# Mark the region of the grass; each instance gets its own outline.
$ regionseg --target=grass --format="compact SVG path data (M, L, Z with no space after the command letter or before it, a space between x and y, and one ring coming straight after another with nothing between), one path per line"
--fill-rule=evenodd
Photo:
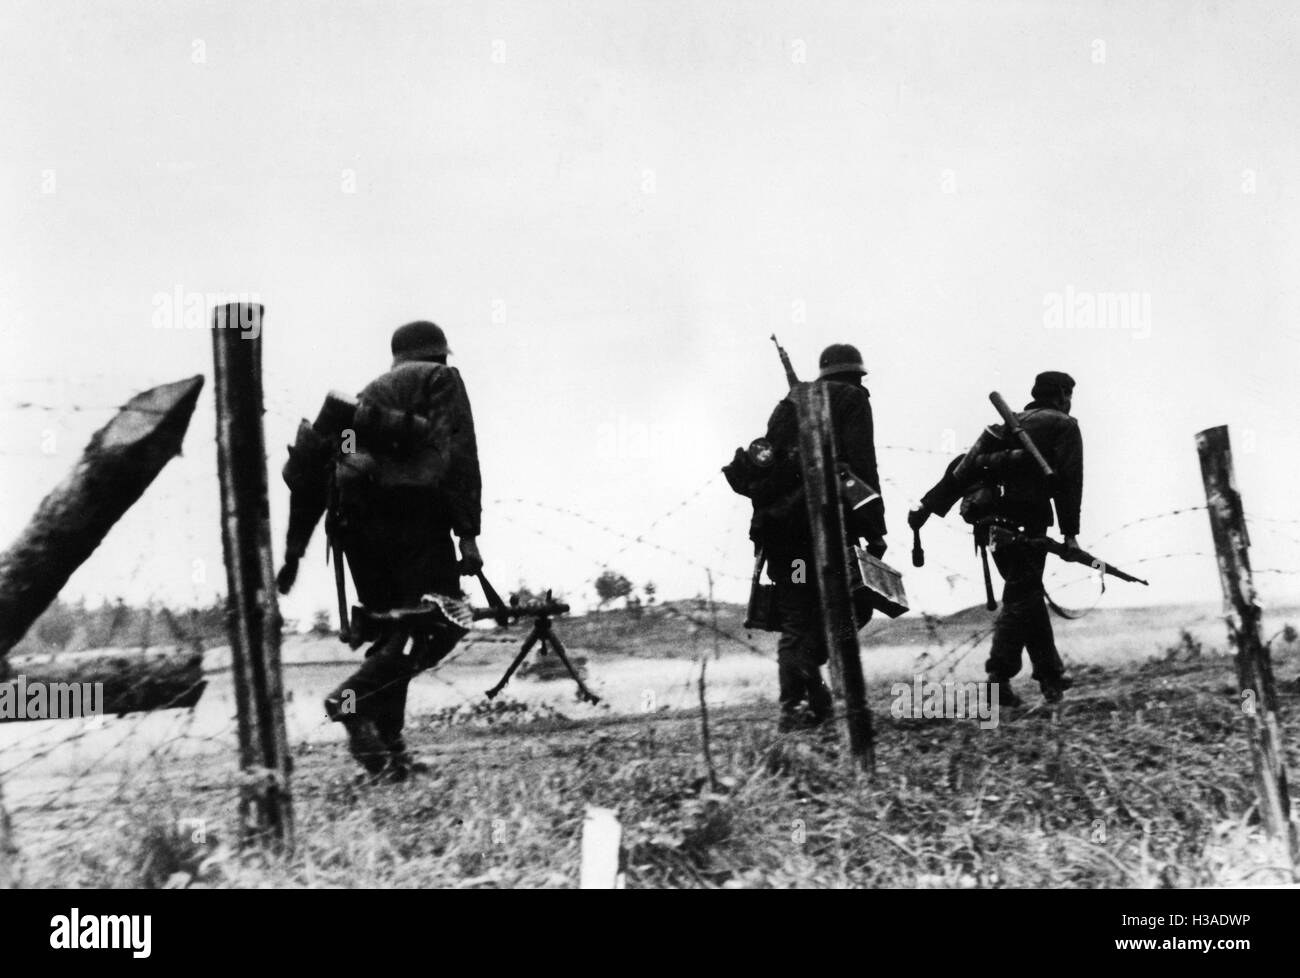
M616 717L582 724L506 701L417 719L409 732L413 747L433 763L433 774L406 785L359 788L341 743L299 749L293 778L299 846L290 859L231 847L237 792L229 763L184 761L143 775L112 804L54 809L17 819L29 885L111 886L570 887L578 884L582 817L587 804L615 808L623 825L628 887L1183 887L1291 882L1260 829L1231 659L1188 646L1175 654L1123 669L1084 668L1066 706L1054 714L1030 693L1028 710L1006 711L997 729L980 729L971 721L894 719L889 712L888 684L874 683L872 705L877 741L877 772L871 783L850 774L836 737L776 734L772 709L710 708L712 755L719 780L711 785L701 751L700 719L693 714ZM1284 722L1298 698L1294 680L1279 683ZM1291 737L1288 765L1300 765Z

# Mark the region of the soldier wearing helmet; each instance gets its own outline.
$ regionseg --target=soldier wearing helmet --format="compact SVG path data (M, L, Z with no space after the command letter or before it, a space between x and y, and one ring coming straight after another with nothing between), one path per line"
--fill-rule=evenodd
M820 671L829 658L820 621L820 608L812 566L811 535L795 454L799 442L794 404L788 397L780 402L769 419L766 437L779 461L754 497L754 515L749 535L766 556L767 574L775 586L781 629L778 651L780 729L784 731L824 724L832 715L832 698ZM832 424L840 463L847 464L854 474L876 489L880 486L874 442L874 425L869 393L863 383L867 371L858 348L848 344L832 344L820 355L818 382L828 385ZM875 556L882 556L886 549L883 501L877 499L867 507L866 548Z
M293 494L285 564L278 581L283 594L293 586L299 561L328 497L327 533L336 559L346 558L361 606L368 612L383 612L446 600L451 608L463 597L458 579L483 569L477 545L481 518L481 483L472 412L459 372L446 364L450 351L444 331L432 322L416 321L397 328L391 339L392 367L361 390L346 425L324 435L304 422L284 474ZM441 634L415 634L394 624L371 646L361 667L325 699L326 714L346 728L351 752L369 774L402 781L421 767L409 755L403 736L406 695L410 679L448 654L465 630L451 621ZM321 418L347 398L332 395ZM459 560L452 534L459 540Z

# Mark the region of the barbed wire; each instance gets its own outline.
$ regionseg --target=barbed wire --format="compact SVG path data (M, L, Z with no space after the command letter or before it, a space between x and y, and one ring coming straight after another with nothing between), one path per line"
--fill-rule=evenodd
M1196 512L1203 512L1208 508L1204 504L1186 506L1132 520L1122 524L1096 538L1096 542L1099 543L1123 531L1133 527L1180 515Z
M102 817L126 797L148 766L194 756L198 750L233 745L238 729L237 716L205 712L201 732L199 707L195 706L159 720L159 711L144 711L114 720L112 734L90 758L81 758L67 770L46 775L58 785L44 793L21 796L37 804L20 803L14 810L28 818L64 806L85 810L89 822ZM517 497L494 499L492 505L534 508L572 518L621 542L609 557L593 566L606 566L638 547L645 547L712 574L749 584L750 576L725 570L651 538L664 524L703 499L718 483L717 472L634 534L566 507ZM70 732L45 725L5 744L7 756L18 758L0 772L0 780L22 777L64 751L75 750L80 744L98 745L105 724L87 723ZM948 678L989 638L994 625L975 626L957 642L941 641L936 627L933 640L914 659L914 667ZM775 653L733 629L667 602L648 607L646 613L677 619L770 662ZM482 693L467 694L462 683L443 671L477 643L472 636L437 665L419 673L449 690L461 706L482 703ZM171 640L154 647L188 647L205 643L194 622L179 620L155 594L146 601L147 608L156 607ZM0 411L87 414L118 410L123 405L86 402L59 405L34 398L0 404ZM115 756L123 758L116 789L91 801L71 806L68 800L82 784L105 776ZM156 553L159 527L149 523L148 536L121 577L134 583L148 578L150 557ZM588 562L594 555L519 515L503 511L501 517ZM1134 527L1207 509L1204 505L1189 505L1129 520L1097 537L1099 543ZM1180 559L1215 559L1211 552L1195 550L1140 557L1124 563L1133 565ZM297 727L295 738L308 743L335 723L324 715L317 722ZM865 641L886 645L891 630L905 623L892 619L862 634ZM268 389L266 410L277 417L296 420L297 414ZM771 713L717 717L721 723L772 723ZM1248 522L1283 526L1300 525L1300 520L1247 514ZM927 455L952 455L945 451L886 444L880 450ZM1255 569L1256 574L1300 576L1300 569L1269 567ZM644 715L629 715L629 722L680 722L681 718ZM192 519L182 520L192 551L198 552L196 528ZM949 576L968 581L972 576L939 562L929 566L951 572ZM141 753L126 754L145 735L155 738ZM947 531L967 537L968 529L937 521ZM1262 536L1300 541L1275 529ZM882 483L902 493L897 481L883 476ZM1065 582L1061 589L1080 586L1093 578ZM205 669L203 683L222 671ZM109 628L111 642L125 623ZM128 687L138 693L147 679ZM935 618L945 630L955 626ZM168 537L175 537L176 527L168 526ZM146 649L155 636L145 634ZM694 680L684 683L688 695Z
M95 413L121 410L124 404L90 405L76 404L50 405L22 401L9 404L0 404L0 411L34 410L44 412L75 413Z
M642 545L671 556L687 565L730 579L748 582L749 577L712 567L677 550L649 540L640 539L568 508L516 497L495 499L489 505L496 505L514 503L532 506L539 509L575 519L603 532L634 544ZM565 541L560 541L535 527L529 527L533 533L560 544L577 555L585 556ZM518 525L529 525L506 515L507 520Z
M931 455L939 455L951 458L960 453L954 451L950 452L937 449L915 448L917 447L895 445L891 444L884 444L877 446L877 450L889 450L907 453Z
M645 537L662 523L684 509L697 499L701 498L703 494L717 482L721 475L720 471L714 474L697 489L654 520L641 533L630 539L609 558L602 562L602 566L607 566L633 546L646 543Z
M1255 514L1248 510L1245 513L1245 517L1248 522L1254 521L1270 523L1280 525L1300 525L1300 519L1279 518Z

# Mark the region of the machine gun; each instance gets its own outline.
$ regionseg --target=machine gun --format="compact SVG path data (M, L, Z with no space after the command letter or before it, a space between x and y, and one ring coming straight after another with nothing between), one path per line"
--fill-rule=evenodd
M519 651L498 683L485 692L489 699L494 699L506 685L534 646L538 644L540 655L553 650L577 685L580 699L593 704L600 703L600 698L590 691L569 660L565 647L553 630L552 619L569 613L570 605L554 599L548 590L542 600L523 603L512 600L507 606L481 572L477 574L490 607L471 607L460 601L428 598L419 606L376 613L355 605L352 610L349 632L354 645L377 639L388 629L396 627L416 636L439 636L447 651L468 632L470 621L493 620L500 628L524 618L533 618L533 625Z
M546 655L548 651L553 650L577 685L579 698L594 705L601 699L589 690L567 656L567 650L552 628L552 617L568 614L570 608L568 604L554 600L549 589L541 601L519 603L514 597L507 606L480 570L477 577L489 602L490 608L473 608L472 613L474 620L494 620L499 627L506 627L510 622L525 618L533 618L533 625L515 657L498 683L486 692L488 699L494 699L507 684L532 649L536 644L540 655Z

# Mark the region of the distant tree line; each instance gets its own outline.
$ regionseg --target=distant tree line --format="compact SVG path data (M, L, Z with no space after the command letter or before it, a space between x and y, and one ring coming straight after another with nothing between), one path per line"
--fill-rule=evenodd
M225 604L222 598L207 607L177 610L158 605L132 606L120 600L91 606L82 600L71 603L57 600L49 607L12 651L12 655L39 654L102 648L145 648L163 646L178 646L205 648L226 643Z
M598 599L597 610L602 610L613 601L624 598L625 606L636 616L640 615L643 604L652 605L656 602L656 587L653 582L647 582L641 589L641 594L637 593L636 587L628 577L610 568L605 568L593 583Z

